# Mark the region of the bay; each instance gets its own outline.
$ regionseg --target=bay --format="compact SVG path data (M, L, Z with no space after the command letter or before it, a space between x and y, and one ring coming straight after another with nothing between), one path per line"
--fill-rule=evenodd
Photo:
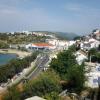
M15 54L0 54L0 65L2 65L6 64L11 60L16 58L18 56Z

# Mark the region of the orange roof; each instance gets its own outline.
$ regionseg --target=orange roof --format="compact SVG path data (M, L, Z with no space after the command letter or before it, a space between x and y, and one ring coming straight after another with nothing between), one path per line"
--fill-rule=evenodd
M53 46L52 44L44 43L34 43L33 45L42 47Z

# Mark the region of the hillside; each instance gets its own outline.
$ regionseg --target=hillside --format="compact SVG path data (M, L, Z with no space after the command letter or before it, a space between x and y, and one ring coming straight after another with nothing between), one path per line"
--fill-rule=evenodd
M45 31L31 31L34 32L38 32L36 33L40 32L45 34L49 34L50 36L50 34L54 35L58 38L64 40L68 39L66 40L72 40L76 37L78 36L78 35L74 33L62 32L57 32Z
M72 40L79 35L76 34L74 33L69 33L65 32L67 33L63 32L56 32L55 34L58 38L65 39Z

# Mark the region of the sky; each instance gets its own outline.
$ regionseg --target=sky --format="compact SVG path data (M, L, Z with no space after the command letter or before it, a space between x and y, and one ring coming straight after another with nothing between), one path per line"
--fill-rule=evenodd
M100 0L0 0L0 32L8 32L28 30L31 31L54 31L67 32L71 32L79 34L85 34L90 33L93 29L98 28L100 28Z

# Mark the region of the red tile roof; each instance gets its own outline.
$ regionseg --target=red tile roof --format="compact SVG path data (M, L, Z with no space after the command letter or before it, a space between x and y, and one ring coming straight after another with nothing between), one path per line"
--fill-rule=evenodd
M34 43L33 45L41 47L54 46L52 44L44 43Z

